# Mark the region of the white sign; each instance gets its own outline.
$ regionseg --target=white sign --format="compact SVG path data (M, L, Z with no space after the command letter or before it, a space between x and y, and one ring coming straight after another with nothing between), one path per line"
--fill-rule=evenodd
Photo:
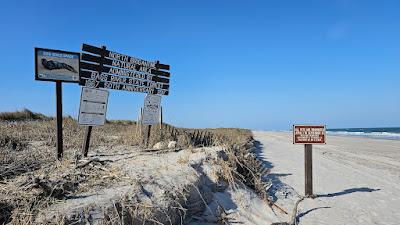
M107 107L109 92L106 90L96 89L84 87L82 89L81 96L80 107L78 119L78 123L81 125L91 125L89 126L103 125L105 124Z
M145 98L143 112L142 124L145 125L153 125L158 123L159 121L160 112L161 102L161 96L157 95L148 94Z

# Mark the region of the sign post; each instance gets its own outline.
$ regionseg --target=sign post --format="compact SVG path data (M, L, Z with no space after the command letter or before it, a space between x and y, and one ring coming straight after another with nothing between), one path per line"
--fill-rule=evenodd
M312 144L305 144L304 158L305 166L305 195L308 196L312 196L313 194L313 187L312 168Z
M312 144L326 144L326 127L323 125L293 125L293 144L304 144L305 148L304 152L305 174L305 197L313 197L313 188L312 165Z
M59 50L39 48L35 48L35 80L44 81L52 81L56 83L56 143L57 157L60 161L63 157L63 146L62 123L62 82L79 83L79 77L80 53Z
M148 147L150 137L151 133L151 129L152 125L156 124L159 122L160 116L161 100L161 96L157 95L148 94L145 98L143 110L143 115L142 122L144 125L148 125L148 128L146 140L146 147Z
M60 81L56 81L56 124L57 141L56 145L57 151L57 157L59 160L63 158L63 148L62 121L63 120L62 115L62 82Z
M109 92L108 94L108 90L96 89L89 88L85 87L82 87L81 98L78 119L78 123L81 125L87 126L86 129L84 142L82 146L82 153L86 158L90 144L90 140L92 128L92 126L100 126L105 124Z
M162 127L163 121L163 110L161 105L160 108L160 112L159 121L160 127L159 125L160 135L161 140L163 137Z

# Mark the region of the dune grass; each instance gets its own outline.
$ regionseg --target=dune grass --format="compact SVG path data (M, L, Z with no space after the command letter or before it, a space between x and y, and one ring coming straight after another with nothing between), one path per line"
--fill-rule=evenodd
M10 221L12 211L24 209L33 204L50 204L50 200L55 201L64 195L64 191L75 191L75 183L82 183L82 174L65 174L64 166L73 163L80 151L83 142L85 127L79 126L76 120L71 117L64 117L63 122L64 160L55 166L56 158L55 148L56 122L54 118L45 116L39 113L35 113L28 110L14 112L0 113L0 182L7 184L13 183L24 186L28 182L46 187L62 187L61 191L55 188L56 192L52 191L50 196L43 192L34 193L22 191L15 185L15 190L5 189L3 191L0 184L0 224ZM90 146L91 152L100 147L111 148L117 146L139 146L139 149L150 148L156 143L162 141L167 142L176 140L178 148L191 148L205 146L223 146L231 159L221 164L226 166L224 178L234 183L234 171L238 163L245 164L242 156L248 143L252 141L252 134L250 130L231 128L205 129L192 129L178 128L168 124L156 125L152 126L150 138L147 146L143 139L147 135L146 127L138 125L135 121L107 121L105 125L93 128ZM42 178L36 178L39 180L30 180L29 175L34 171L47 170L52 167L49 172L54 175L54 179ZM91 176L84 178L95 184L97 180L101 180L101 171L90 171ZM187 158L182 158L178 163L187 163ZM52 196L60 191L60 196ZM12 215L22 215L23 211ZM13 194L9 198L10 190ZM24 215L21 219L28 219Z
M12 112L1 112L0 115L0 121L18 121L37 120L43 120L50 119L50 117L48 117L40 113L35 113L27 109L22 109L24 110Z

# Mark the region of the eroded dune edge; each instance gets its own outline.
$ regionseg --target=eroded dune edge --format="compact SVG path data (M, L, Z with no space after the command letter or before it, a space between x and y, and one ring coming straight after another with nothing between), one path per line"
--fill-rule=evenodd
M0 120L1 147L0 162L0 223L21 224L180 224L222 223L236 221L252 224L252 220L272 221L268 206L274 207L265 190L271 183L262 179L268 171L257 159L255 143L250 130L236 129L184 129L165 124L161 126L153 126L152 135L149 140L151 148L144 148L142 141L143 129L134 122L126 121L110 121L103 127L95 128L91 147L88 158L82 157L80 149L84 130L71 118L65 118L63 123L66 150L64 160L58 161L55 156L54 137L54 119L26 112L25 114L14 116L7 115ZM260 205L252 212L243 210L255 202ZM248 217L242 217L244 212Z

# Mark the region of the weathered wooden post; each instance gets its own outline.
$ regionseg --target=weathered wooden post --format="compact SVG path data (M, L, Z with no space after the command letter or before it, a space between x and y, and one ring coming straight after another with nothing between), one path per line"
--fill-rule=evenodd
M140 115L140 125L139 132L141 138L143 135L143 108L139 109L141 110Z
M90 139L92 130L92 126L86 126L85 133L85 137L84 142L82 146L82 153L84 157L87 157L88 156L88 152L90 145Z
M141 115L141 110L139 110L139 111L135 127L135 137L138 137L139 135L139 126L141 118L140 119Z
M313 174L312 167L312 145L310 144L305 144L304 160L305 164L305 196L312 196L313 194L313 179L312 172Z
M56 125L57 140L56 144L57 152L57 157L60 161L63 157L63 143L62 124L63 119L62 116L62 82L60 81L56 81L56 121L57 127Z
M152 125L148 125L147 128L146 143L146 148L149 148L150 141L151 131Z
M304 144L304 151L305 185L305 197L314 197L313 190L313 177L312 154L312 144L326 144L326 127L323 125L293 125L293 144Z
M163 133L162 129L163 121L163 117L162 106L160 106L160 114L159 116L160 120L159 125L160 137L162 141L163 139Z

